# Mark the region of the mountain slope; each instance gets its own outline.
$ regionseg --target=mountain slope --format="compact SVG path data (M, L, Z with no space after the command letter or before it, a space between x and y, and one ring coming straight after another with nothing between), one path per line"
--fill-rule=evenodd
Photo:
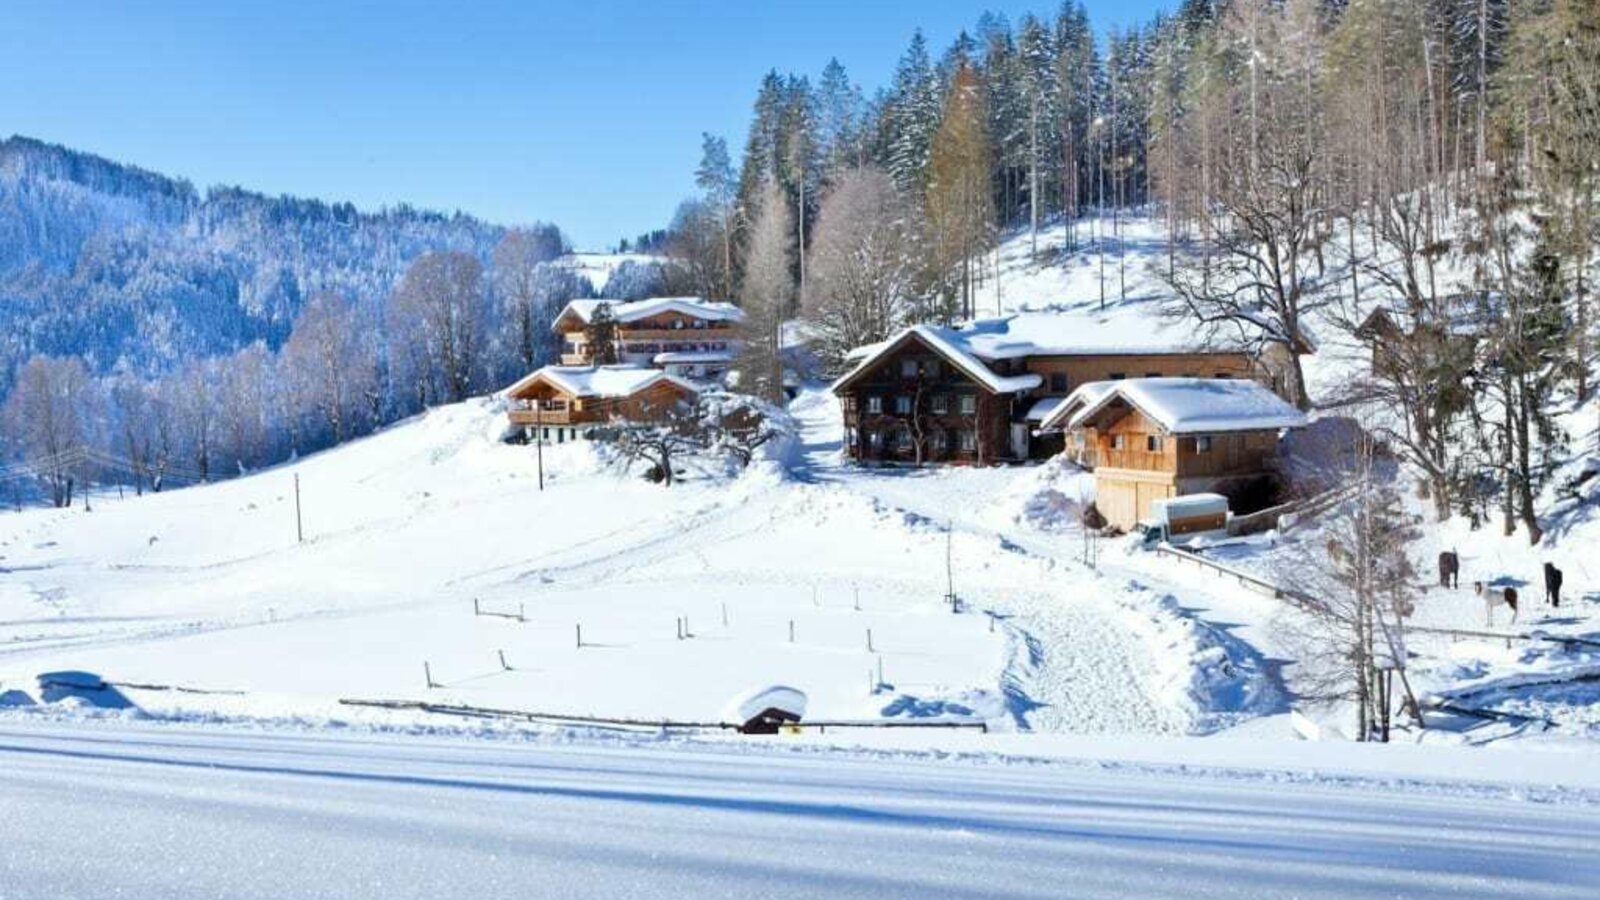
M462 214L446 215L400 207L365 214L348 203L266 196L227 186L200 191L187 182L21 136L0 142L0 385L7 385L16 366L32 354L82 354L99 373L121 364L141 372L156 372L178 361L229 351L253 341L281 342L305 297L330 289L374 305L397 283L411 259L428 250L461 250L485 259L504 229Z

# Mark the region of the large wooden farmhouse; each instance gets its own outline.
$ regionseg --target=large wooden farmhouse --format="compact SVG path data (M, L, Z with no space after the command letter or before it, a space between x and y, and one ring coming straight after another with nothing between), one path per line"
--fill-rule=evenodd
M551 326L562 340L560 360L563 366L588 366L596 361L598 348L591 346L592 325L602 306L614 324L615 362L660 368L682 377L698 379L720 379L739 350L738 326L743 320L743 311L730 304L690 298L654 298L628 302L599 299L574 300L566 305Z
M1194 493L1254 494L1275 478L1280 432L1307 424L1304 414L1259 383L1248 380L1181 378L1143 378L1083 385L1053 409L1041 423L1041 429L1065 431L1074 440L1092 445L1097 507L1110 525L1126 529L1151 515L1154 502Z
M527 438L559 442L580 438L591 427L617 421L646 422L663 417L679 405L692 403L700 390L695 384L665 371L634 366L545 366L505 389L509 419Z
M1168 327L1142 319L1112 323L1050 313L1024 313L954 328L923 325L908 328L886 342L857 350L855 366L831 386L843 406L846 455L860 462L902 463L961 462L980 464L1051 456L1063 449L1063 434L1038 426L1076 388L1092 382L1163 376L1256 381L1276 390L1281 369L1274 360L1237 348L1202 347Z

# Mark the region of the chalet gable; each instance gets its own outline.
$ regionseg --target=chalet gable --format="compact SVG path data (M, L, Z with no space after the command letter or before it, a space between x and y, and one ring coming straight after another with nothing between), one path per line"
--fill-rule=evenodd
M893 364L909 346L919 346L941 359L953 370L992 394L1012 394L1035 389L1043 383L1037 374L1001 375L942 335L932 326L917 325L904 330L894 338L874 348L849 372L836 381L830 388L836 394L842 393L868 375L882 370L883 366Z

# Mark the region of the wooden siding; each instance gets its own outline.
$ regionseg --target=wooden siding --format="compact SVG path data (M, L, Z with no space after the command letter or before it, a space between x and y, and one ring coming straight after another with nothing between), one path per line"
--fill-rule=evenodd
M1211 378L1222 374L1232 378L1255 378L1271 386L1272 376L1263 370L1245 353L1234 352L1218 353L1119 355L1045 356L1030 357L1025 361L1026 371L1040 375L1044 382L1037 393L1044 396L1067 393L1088 382L1112 380L1116 376L1131 378L1154 376L1169 377L1185 376ZM1066 376L1065 386L1058 378L1052 383L1053 376Z
M671 382L660 382L642 391L626 397L612 398L576 397L547 383L537 382L511 401L513 405L508 412L509 422L517 426L551 425L593 425L614 421L645 422L661 417L676 404L694 400L693 393ZM533 407L534 403L546 404L544 408L536 411Z
M1011 397L994 395L917 338L879 360L840 393L846 432L846 454L857 461L911 463L918 460L918 433L924 463L988 463L1013 456L1010 444ZM962 449L961 434L972 434L970 449ZM969 398L971 413L962 413L963 398ZM910 440L904 444L895 437L906 433ZM873 397L879 402L878 412L872 409ZM914 367L908 372L903 366L908 362Z

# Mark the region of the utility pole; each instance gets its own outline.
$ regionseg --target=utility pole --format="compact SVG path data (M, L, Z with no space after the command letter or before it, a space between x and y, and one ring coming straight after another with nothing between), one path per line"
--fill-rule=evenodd
M544 477L542 461L543 430L542 425L542 414L543 400L535 398L533 402L535 407L536 419L536 451L538 475L538 488L541 493L544 489Z
M946 558L947 580L947 593L945 599L950 605L952 614L959 612L959 602L953 587L953 521L947 524L947 551Z
M294 473L294 480L295 512L296 517L297 535L297 543L303 543L303 521L301 509L300 490L300 481L298 473Z

